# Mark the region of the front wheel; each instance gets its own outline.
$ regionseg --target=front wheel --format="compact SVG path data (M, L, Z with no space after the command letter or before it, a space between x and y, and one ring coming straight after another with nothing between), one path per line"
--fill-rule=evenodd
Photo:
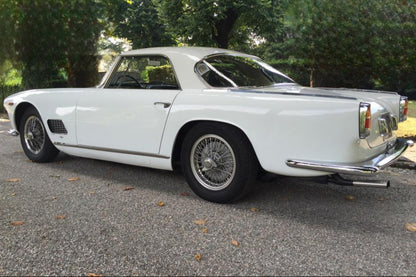
M24 113L21 120L20 125L20 138L23 149L27 157L31 160L35 162L46 162L53 161L59 152L54 146L50 140L48 136L44 125L38 112L35 108L28 108Z
M258 163L251 145L242 132L234 127L221 124L211 123L200 123L192 128L185 137L182 148L181 157L182 168L186 179L191 188L197 195L206 200L219 203L226 203L236 200L244 195L255 181L258 169Z

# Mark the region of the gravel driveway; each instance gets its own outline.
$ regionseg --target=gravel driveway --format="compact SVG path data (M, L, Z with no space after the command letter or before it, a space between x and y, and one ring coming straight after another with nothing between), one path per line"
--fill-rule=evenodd
M250 196L235 204L221 205L203 201L192 193L180 174L107 162L60 155L55 163L37 164L28 161L21 149L18 138L7 136L8 122L0 120L0 275L156 275L391 275L416 275L416 234L405 229L406 222L416 222L416 170L392 168L382 175L393 180L390 189L354 188L323 184L306 179L282 177L268 182L258 182L255 190Z

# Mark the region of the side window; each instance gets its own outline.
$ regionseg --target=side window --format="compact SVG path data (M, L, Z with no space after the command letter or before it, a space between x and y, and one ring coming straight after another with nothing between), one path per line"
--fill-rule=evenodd
M177 83L173 69L168 59L161 56L126 56L121 59L117 68L113 72L109 79L110 80L106 87L109 88L138 89L178 89L179 87Z

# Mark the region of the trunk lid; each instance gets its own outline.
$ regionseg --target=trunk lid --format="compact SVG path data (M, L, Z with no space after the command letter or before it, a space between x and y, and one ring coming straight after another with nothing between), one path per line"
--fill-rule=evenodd
M273 87L251 88L237 88L240 91L259 93L284 94L289 95L299 95L334 98L348 99L357 101L357 116L359 113L359 102L363 102L371 104L371 134L366 138L368 145L372 148L377 147L395 139L395 129L394 125L398 123L399 117L399 111L400 95L394 92L370 90L339 88L314 88L304 87L294 84L279 84ZM385 129L386 126L382 127L380 125L380 119L387 124L387 132ZM358 130L359 120L357 120L357 132Z

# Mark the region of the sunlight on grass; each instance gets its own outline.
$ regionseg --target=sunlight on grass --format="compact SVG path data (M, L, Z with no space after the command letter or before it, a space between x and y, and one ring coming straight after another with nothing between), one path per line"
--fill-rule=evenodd
M416 101L409 101L409 106L408 117L406 121L402 123L399 123L399 129L397 133L398 137L412 137L416 136Z

